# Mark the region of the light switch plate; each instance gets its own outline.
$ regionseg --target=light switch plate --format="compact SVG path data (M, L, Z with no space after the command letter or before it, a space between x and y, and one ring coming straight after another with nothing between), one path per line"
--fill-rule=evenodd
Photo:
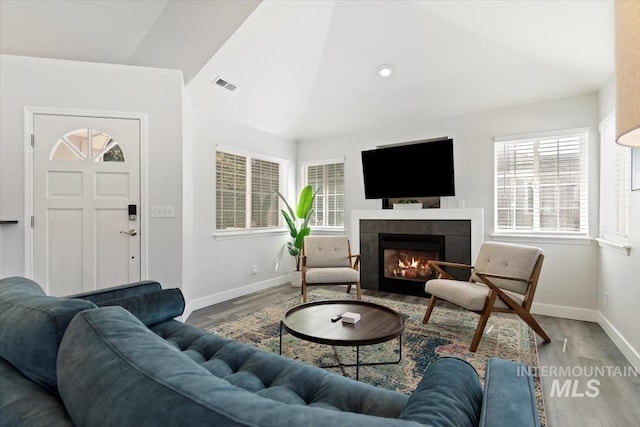
M154 218L171 218L175 217L174 206L152 206L151 209L151 217Z

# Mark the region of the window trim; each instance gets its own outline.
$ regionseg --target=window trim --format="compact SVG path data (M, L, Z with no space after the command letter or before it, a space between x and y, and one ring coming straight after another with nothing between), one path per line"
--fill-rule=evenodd
M541 243L548 242L557 242L587 244L594 240L590 233L589 220L590 222L589 202L590 196L589 173L589 143L591 132L590 127L581 127L577 128L563 129L558 130L503 136L493 138L493 177L492 175L494 196L493 205L493 232L491 236L497 239L503 238L515 241L534 241L534 239ZM584 231L546 231L524 230L498 230L498 198L497 196L498 190L496 184L496 169L495 146L497 143L516 142L535 139L558 138L577 135L585 135L584 157L585 179L586 210L585 225Z
M628 256L630 252L629 233L630 220L629 215L629 200L631 188L630 182L631 180L631 165L630 152L628 152L629 157L628 159L627 170L623 174L629 172L628 180L626 179L621 180L621 184L626 185L626 188L622 188L622 193L626 195L625 213L626 229L626 235L611 232L604 227L606 220L607 212L603 210L602 191L603 193L603 181L611 176L605 176L605 146L611 145L620 149L626 149L617 145L614 139L607 141L604 133L607 127L611 127L615 130L615 111L611 111L599 124L600 141L599 142L599 179L600 187L598 237L596 240L600 247L609 249L624 254ZM617 229L620 224L616 221ZM616 202L621 201L616 197Z
M217 216L217 205L215 199L217 191L217 185L216 174L214 171L214 206L213 235L216 240L239 238L254 236L275 235L286 233L287 231L280 215L278 217L279 219L278 226L274 227L242 228L225 229L219 230L216 228ZM216 144L215 152L222 151L229 154L244 157L249 159L253 159L276 163L279 163L282 169L280 173L280 185L284 185L284 190L280 188L281 193L288 194L288 179L290 167L290 161L286 159L236 147L233 147L222 144ZM251 212L251 192L250 185L251 175L249 172L246 177L247 183L247 198L248 204L245 208L247 219L250 220Z
M307 185L307 177L306 168L309 166L321 166L339 163L343 163L343 169L345 165L345 157L336 157L338 158L333 158L317 160L308 160L299 163L299 172L298 181L301 187L302 188ZM343 226L319 226L315 225L311 226L313 230L320 231L330 234L331 233L343 233L345 229L346 215L346 208L343 212ZM343 177L343 187L344 185L344 175ZM345 201L346 203L346 196Z

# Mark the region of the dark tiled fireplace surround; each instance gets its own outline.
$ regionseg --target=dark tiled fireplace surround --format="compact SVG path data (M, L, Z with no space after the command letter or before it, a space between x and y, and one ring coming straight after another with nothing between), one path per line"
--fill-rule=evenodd
M467 264L471 264L471 220L414 220L360 219L360 245L361 263L360 267L361 275L361 286L366 289L381 290L381 283L383 279L380 274L379 239L380 234L415 235L425 235L444 236L445 242L443 260ZM424 283L415 282L416 290L412 292L398 289L398 293L410 293L416 295L428 296L424 291ZM461 280L467 280L469 272L462 269L448 269L449 273ZM392 292L388 287L385 291Z

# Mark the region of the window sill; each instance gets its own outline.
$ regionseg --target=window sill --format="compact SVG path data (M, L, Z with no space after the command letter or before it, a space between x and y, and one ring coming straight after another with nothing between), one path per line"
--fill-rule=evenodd
M601 248L606 248L615 252L620 253L626 256L629 256L631 247L628 243L624 243L619 241L602 238L595 238Z
M537 243L566 244L583 245L590 245L594 239L590 237L586 236L556 235L543 234L539 235L535 234L518 234L494 233L491 236L493 240L514 242Z
M212 236L217 240L226 240L242 238L260 237L269 236L280 235L284 235L289 233L287 229L281 228L272 228L268 229L247 229L228 231L215 231Z
M312 234L323 235L341 235L345 234L345 229L342 227L313 227L312 225L311 230Z

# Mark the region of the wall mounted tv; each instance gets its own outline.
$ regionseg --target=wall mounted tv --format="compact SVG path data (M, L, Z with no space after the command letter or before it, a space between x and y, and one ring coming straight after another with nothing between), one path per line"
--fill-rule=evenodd
M455 196L454 172L453 139L444 138L439 140L420 141L362 151L362 159L365 195L365 199L408 198L413 198L443 196Z

